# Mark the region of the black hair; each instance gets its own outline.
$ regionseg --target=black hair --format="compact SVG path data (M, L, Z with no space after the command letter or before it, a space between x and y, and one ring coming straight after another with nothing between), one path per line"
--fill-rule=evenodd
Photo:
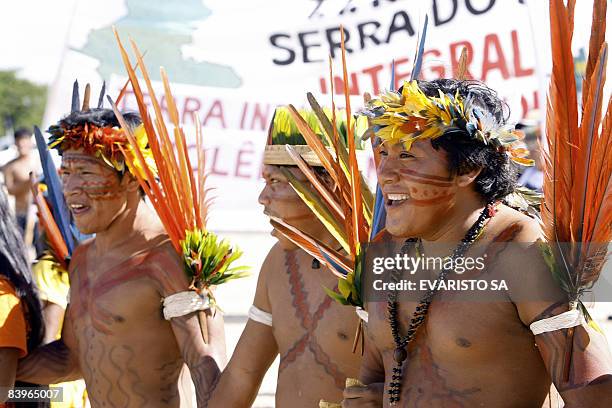
M113 110L105 108L96 108L85 111L76 111L71 113L59 121L58 125L64 128L70 128L86 124L92 124L98 127L121 127L121 126ZM142 120L137 112L129 111L121 113L129 127L136 127L141 124ZM49 130L51 134L52 132L53 125Z
M5 191L0 187L0 274L7 278L14 288L21 301L29 329L29 333L27 342L28 350L31 351L42 343L44 335L44 326L40 302L37 291L26 256L25 248L15 222L14 216L10 210Z
M482 169L474 182L475 191L481 195L486 202L500 199L513 192L517 184L517 167L510 159L506 153L489 144L485 145L480 141L471 138L467 132L459 129L454 129L437 138L431 140L432 146L436 149L442 148L447 154L450 174L462 175L477 169ZM464 100L470 96L473 104L480 109L489 113L495 118L500 126L505 125L509 116L509 109L506 103L499 99L496 92L481 82L473 80L438 79L430 81L417 81L420 89L428 96L438 96L438 91L455 96L457 92Z
M15 130L14 135L14 140L16 141L23 138L30 138L33 134L31 130L27 128L23 127L22 127Z

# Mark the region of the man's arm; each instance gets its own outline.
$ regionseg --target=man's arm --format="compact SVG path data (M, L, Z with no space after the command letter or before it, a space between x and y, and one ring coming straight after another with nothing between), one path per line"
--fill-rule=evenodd
M3 170L4 177L5 179L5 183L8 193L13 196L17 196L22 195L29 191L30 188L29 183L17 183L15 180L14 173L15 169L11 165L7 165Z
M23 381L38 384L50 384L76 380L82 378L77 356L71 351L75 343L69 316L69 310L70 306L67 307L62 332L62 338L38 348L30 353L27 357L19 361L17 373L17 379Z
M8 389L14 387L17 366L20 350L16 348L8 347L2 347L0 350L0 367L3 367L0 371L0 404L4 402L8 399Z
M43 314L43 319L45 323L45 336L43 342L45 344L53 342L56 338L56 336L59 331L61 326L64 319L64 309L59 305L50 301L46 301L42 312Z
M226 363L225 338L222 313L212 310L193 312L169 320L183 360L188 367L195 387L198 407L205 407L222 369ZM182 261L168 241L155 250L149 261L152 274L158 285L158 289L162 297L167 297L188 290L189 283L183 269ZM208 343L204 342L203 329L200 323L200 317L205 324Z
M226 360L225 349L225 339L222 316L220 312L207 310L200 312L196 312L180 317L176 317L171 320L172 328L183 359L189 368L196 391L197 401L197 407L206 407ZM210 343L205 343L203 336L198 313L205 315L207 335Z
M564 367L566 363L566 349L568 328L540 334L535 336L537 346L553 382L565 402L565 408L578 407L608 407L612 398L612 359L609 346L604 335L587 324L575 327L572 341L571 358L568 378L566 378ZM533 319L535 321L558 315L568 310L567 303L551 305Z
M342 408L356 408L381 407L383 398L385 375L383 359L374 341L374 337L366 323L365 328L365 340L364 353L361 364L360 373L360 381L367 386L363 387L346 387L343 394ZM376 307L371 302L368 306L369 314L373 320L377 317L372 314L376 313Z
M568 328L535 335L535 341L543 361L552 380L565 402L565 407L607 407L612 399L612 358L605 336L592 327L584 325L575 327L572 343L571 361L565 362ZM504 265L509 269L503 273L510 279L510 296L516 306L521 321L527 326L536 321L559 315L569 309L567 298L552 277L552 273L543 261L537 243L521 249L519 244L503 252L501 262L497 265ZM564 367L569 363L569 378L565 378ZM535 240L522 238L521 242L532 242ZM537 288L536 292L527 289L530 288Z
M278 347L274 336L272 327L252 320L248 320L245 328L235 349L227 368L223 372L215 389L209 407L227 408L251 406L257 395L261 383L268 369L278 354ZM271 309L267 287L268 277L275 272L274 264L282 253L279 247L275 246L268 255L262 266L258 279L256 292L253 304L262 311L270 313Z

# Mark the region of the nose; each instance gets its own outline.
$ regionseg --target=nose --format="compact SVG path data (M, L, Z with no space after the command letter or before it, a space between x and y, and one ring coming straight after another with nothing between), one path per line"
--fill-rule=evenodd
M258 202L265 207L269 205L270 203L270 190L269 192L270 187L266 184L260 194L258 198Z
M81 187L80 178L74 175L70 174L68 175L64 174L61 179L63 188L64 196L67 197L73 196L77 194L81 191Z
M388 157L381 157L377 172L379 184L382 186L395 183L399 180L399 176L398 169L396 164L396 160L393 159Z

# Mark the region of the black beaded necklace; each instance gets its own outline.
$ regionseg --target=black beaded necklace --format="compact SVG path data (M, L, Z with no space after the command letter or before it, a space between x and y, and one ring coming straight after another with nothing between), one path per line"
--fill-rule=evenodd
M400 399L403 365L407 357L407 346L416 336L416 332L426 318L429 308L440 282L445 280L452 267L442 269L437 278L433 289L428 290L422 298L416 308L408 327L407 333L403 338L399 335L397 291L390 291L388 295L388 303L389 321L395 345L394 358L396 365L393 369L392 381L390 383L388 391L390 405L395 405ZM453 262L443 263L454 265L456 259L463 257L467 251L480 235L484 229L486 221L494 215L496 210L494 205L491 201L482 211L477 220L470 228L450 257ZM420 239L412 238L407 240L401 249L402 254L406 253L410 248L420 242ZM394 270L391 275L391 279L395 283L399 282L400 274L399 270ZM423 253L421 243L419 250L421 256Z

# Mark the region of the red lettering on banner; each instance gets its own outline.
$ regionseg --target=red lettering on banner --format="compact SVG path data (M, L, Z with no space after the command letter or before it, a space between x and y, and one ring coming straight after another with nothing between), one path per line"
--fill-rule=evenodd
M357 77L357 73L350 73L349 78L350 76L349 93L352 95L360 95L359 86ZM344 95L345 84L342 78L334 75L334 83L335 93L338 95Z
M486 81L489 71L494 69L498 69L503 79L508 79L510 75L508 69L503 51L497 34L488 34L484 40L484 54L482 67L481 80ZM494 51L492 54L492 47ZM496 54L494 57L493 53Z
M270 105L265 103L265 111L260 110L261 106L259 103L255 103L255 106L251 122L250 129L253 130L255 129L256 121L259 121L259 125L258 130L266 130L268 126L271 119L270 116Z
M532 94L532 104L530 105L528 101L526 96L524 95L521 96L521 101L522 113L521 118L525 118L529 111L533 110L534 109L539 109L539 93L536 89Z
M442 78L446 77L446 71L444 65L440 64L441 65L427 65L427 68L433 72L436 76L433 78ZM424 51L423 56L423 61L426 61L426 58L430 55L437 58L441 56L441 52L435 48L430 50ZM424 68L427 64L423 64ZM421 76L423 76L422 74L421 72Z
M201 107L201 103L199 99L189 96L185 98L183 106L182 123L185 124L188 117L193 123L193 114L197 114Z
M383 65L379 64L369 68L364 69L361 73L367 74L369 75L372 82L372 88L371 88L374 94L379 94L380 92L380 87L378 77L378 73L383 69Z
M226 128L226 126L223 109L223 106L220 100L215 100L210 108L208 112L202 121L202 125L205 127L210 119L214 119L219 120L220 125L222 128Z
M159 103L161 112L163 113L161 114L166 116L164 117L168 117L168 109L166 100L165 95L162 95L162 96ZM176 105L176 100L175 103Z
M213 156L211 162L210 175L223 176L228 176L229 172L227 171L223 171L217 168L217 164L219 156L219 147L215 147L213 148L208 150L208 152L212 152Z
M244 102L243 105L240 122L239 128L242 129L244 129L245 119L246 119L246 115L248 104L247 102Z
M473 75L470 73L469 68L472 61L474 53L473 48L471 43L467 41L459 41L461 42L450 43L450 55L453 77L456 78L457 70L462 50L465 47L467 51L467 62L466 66L465 79L474 79Z
M402 58L395 60L395 79L394 88L397 89L402 85L403 85L404 80L409 79L411 75L411 69L407 72L398 72L398 67L399 67L404 64L408 63L408 58Z
M245 174L240 171L245 165L249 166L254 163L251 161L244 161L242 158L243 154L248 154L252 155L254 152L254 145L250 140L244 143L242 148L238 152L235 169L234 176L242 178L250 178L250 174ZM243 146L249 146L246 148Z
M517 77L520 77L533 75L535 69L531 68L525 69L521 67L521 58L519 46L518 34L516 30L513 30L511 33L513 53L514 75Z

